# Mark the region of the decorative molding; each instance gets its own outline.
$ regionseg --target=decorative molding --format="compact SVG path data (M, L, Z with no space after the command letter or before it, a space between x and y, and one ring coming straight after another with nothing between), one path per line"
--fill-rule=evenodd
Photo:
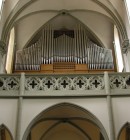
M127 53L128 51L129 49L130 51L130 43L129 39L124 39L123 43L122 44L122 51L123 53Z
M1 90L6 91L15 90L19 90L20 85L19 81L20 83L20 78L18 77L16 77L12 75L13 76L7 76L9 75L5 76L2 76L1 74L0 79L0 91L3 91Z
M111 75L110 78L110 83L109 81L111 89L130 89L130 75L129 74L127 75Z
M101 92L103 96L108 94L105 94L104 89L106 88L104 80L104 75L102 74L88 74L76 75L78 74L72 75L73 74L67 75L42 75L44 74L36 75L25 75L25 82L22 82L22 88L21 86L20 79L20 75L5 75L1 74L0 77L0 89L1 93L0 95L2 95L2 92L8 92L8 95L12 96L12 91L15 92L13 91L25 90L25 93L21 94L24 96L29 95L35 96L33 95L40 95L36 92L39 92L41 96L42 95L46 96L52 96L52 93L49 91L52 91L58 95L59 91L61 91L64 93L59 95L61 95L61 96L65 95L72 96L73 94L72 92L76 93L73 95L81 95L82 96L81 92L85 94L83 95L87 95L87 93L91 93L93 92L95 96L100 94L97 93ZM108 86L109 84L111 90L115 89L116 90L123 89L121 90L126 90L126 93L130 88L130 73L109 73L109 77ZM78 93L75 91L80 91L80 94L76 94ZM70 91L70 94L68 94L68 91ZM112 95L112 93L109 94ZM48 94L45 93L50 93Z
M76 75L75 77L67 76L62 76L58 77L54 76L43 77L35 76L26 77L25 84L25 90L28 91L37 91L41 90L45 91L50 90L50 91L54 90L58 91L59 90L103 90L104 88L104 79L102 74L102 76L96 75L91 76L87 75L81 76Z

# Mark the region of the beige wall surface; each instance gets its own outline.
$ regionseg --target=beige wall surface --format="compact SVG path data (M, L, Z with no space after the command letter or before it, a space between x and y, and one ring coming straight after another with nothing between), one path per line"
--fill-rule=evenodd
M114 34L113 36L114 32L112 20L107 17L101 14L95 13L96 12L91 12L87 11L89 12L73 12L72 15L77 18L82 22L90 29L91 29L94 34L99 38L106 48L111 48L111 50L113 46Z
M31 38L39 28L43 26L41 25L43 25L51 18L57 15L54 13L40 13L32 15L27 18L26 18L23 20L22 20L17 24L16 29L16 36L17 50L22 49L29 39L31 39Z
M129 106L130 108L130 97L123 97L121 98L114 98L112 99L113 109L114 116L115 128L116 136L118 136L118 134L123 125L127 123L125 122L130 122L130 111Z
M100 98L96 99L96 98L92 99L35 99L27 100L29 99L24 100L23 108L22 125L22 129L21 136L23 135L25 131L28 126L37 115L48 108L60 103L69 103L74 104L83 108L87 110L97 117L101 123L102 123L108 134L109 136L109 126L108 115L107 108L106 99ZM24 119L25 118L27 119Z
M113 39L114 41L113 33L114 31L112 22L104 16L100 15L102 14L97 14L93 12L73 12L70 14L79 20L87 26L98 38L103 44L106 48L112 48L113 46ZM21 20L17 23L16 32L17 35L16 36L17 49L20 49L24 47L25 45L37 31L43 25L48 21L55 16L56 16L56 13L51 13L51 12L49 13L41 13L35 14Z
M4 124L10 131L12 134L14 138L15 136L16 128L17 114L17 99L0 99L0 124Z
M103 125L109 136L109 121L108 114L107 103L105 98L90 98L86 99L24 99L23 102L22 119L21 134L21 138L29 125L37 115L49 108L57 104L64 103L70 103L78 106L87 110L93 114ZM17 99L0 99L0 124L4 124L9 128L14 138L15 134L16 128L17 104ZM130 98L126 97L128 98L123 97L125 98L113 98L112 101L113 110L116 136L117 137L119 132L122 127L126 122L130 122L130 110L129 112L130 101L129 103Z

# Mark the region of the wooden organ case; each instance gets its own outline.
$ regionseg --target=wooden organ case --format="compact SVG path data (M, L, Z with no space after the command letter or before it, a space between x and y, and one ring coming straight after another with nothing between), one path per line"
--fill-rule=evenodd
M41 30L43 31L42 32L38 39L27 47L23 49L16 52L16 58L15 62L14 71L16 73L20 72L33 73L80 73L97 72L110 71L114 71L113 59L112 55L112 51L111 49L107 49L99 46L90 39L87 35L86 30L83 26L79 25L74 29L72 30L63 29L57 30L52 29L50 25Z

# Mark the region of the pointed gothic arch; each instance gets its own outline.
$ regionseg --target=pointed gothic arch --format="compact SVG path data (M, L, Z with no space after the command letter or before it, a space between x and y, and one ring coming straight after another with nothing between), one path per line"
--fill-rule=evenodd
M60 10L62 11L59 11L57 15L48 20L48 21L38 28L36 32L33 33L33 34L27 42L23 47L24 48L28 47L28 46L33 39L38 35L36 34L40 34L38 33L42 31L42 29L43 29L48 25L52 23L53 23L53 21L57 19L57 18L63 14L68 16L69 17L73 20L75 20L76 23L79 24L84 27L86 31L90 34L91 38L93 38L94 41L96 41L96 43L104 48L105 48L105 45L104 44L98 36L85 24L77 18L72 15L70 15L72 14L68 12L70 11L65 10ZM48 10L48 12L51 12L51 10ZM18 22L22 19L20 19L16 22ZM74 10L71 11L72 12ZM39 13L38 11L37 13ZM105 16L104 14L103 16Z
M2 124L0 126L0 140L8 140L6 139L10 140L13 140L13 137L10 131L6 125Z
M85 136L86 136L86 138L90 140L91 139L90 132L86 131L89 129L87 127L86 129L81 125L85 124L87 126L86 124L90 125L95 129L93 130L98 130L99 134L103 136L104 140L108 140L108 136L105 129L102 124L98 119L97 117L87 110L82 107L79 106L74 104L68 103L61 103L54 105L44 110L35 117L31 122L24 133L23 138L23 140L27 140L28 136L30 133L36 131L37 125L42 125L39 123L43 123L44 127L43 126L44 130L46 126L45 122L55 122L47 128L43 134L42 133L41 140L46 134L50 133L50 130L53 131L55 127L56 129L61 123L61 126L68 123L71 127L72 126ZM59 127L61 128L63 127ZM33 131L32 130L33 128Z
M75 69L75 64L84 64L84 70L91 69L97 69L101 68L106 69L110 69L114 70L113 58L113 54L112 49L108 49L94 32L79 20L75 17L70 14L69 14L67 10L61 10L59 14L48 21L37 30L29 40L26 44L23 49L20 49L16 51L15 64L14 68L14 72L26 70L28 71L31 70L35 70L42 71L40 70L45 69L47 68L42 68L42 65L49 67L43 64L52 64L48 66L51 66L49 71L53 72L57 72L57 62L61 62L60 64L58 63L58 68L66 64L62 64L65 62L69 68L68 63L74 65L71 69ZM61 68L60 68L60 72L63 69L63 72L65 68ZM100 68L100 63L104 63L103 64ZM56 68L55 66L56 63Z
M129 140L130 138L130 122L126 122L121 128L118 135L117 140Z

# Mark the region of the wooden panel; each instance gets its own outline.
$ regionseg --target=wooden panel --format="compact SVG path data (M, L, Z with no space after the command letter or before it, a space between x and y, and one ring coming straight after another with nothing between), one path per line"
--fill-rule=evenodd
M75 70L78 71L84 71L88 70L87 64L76 64L75 66Z
M41 67L41 71L53 71L53 64L42 64Z
M113 69L99 69L97 70L88 70L88 73L102 73L106 71L109 72L115 72L115 70Z
M12 73L23 73L21 72L28 73L36 73L36 74L41 72L38 70L16 70Z
M75 68L75 63L73 62L57 62L53 64L53 69L56 70L57 68L57 70L61 69L65 70L63 69L67 69L70 70L68 69L72 70L70 69L74 70Z
M92 70L88 69L88 68L87 64L76 64L73 62L57 62L53 64L42 64L41 66L41 70L22 70L24 71L20 70L14 71L14 73L19 73L23 72L28 73L37 73L52 74L54 73L59 74L74 74L74 73L78 74L93 73L103 73L104 71L113 72L114 72L114 69L102 69Z

